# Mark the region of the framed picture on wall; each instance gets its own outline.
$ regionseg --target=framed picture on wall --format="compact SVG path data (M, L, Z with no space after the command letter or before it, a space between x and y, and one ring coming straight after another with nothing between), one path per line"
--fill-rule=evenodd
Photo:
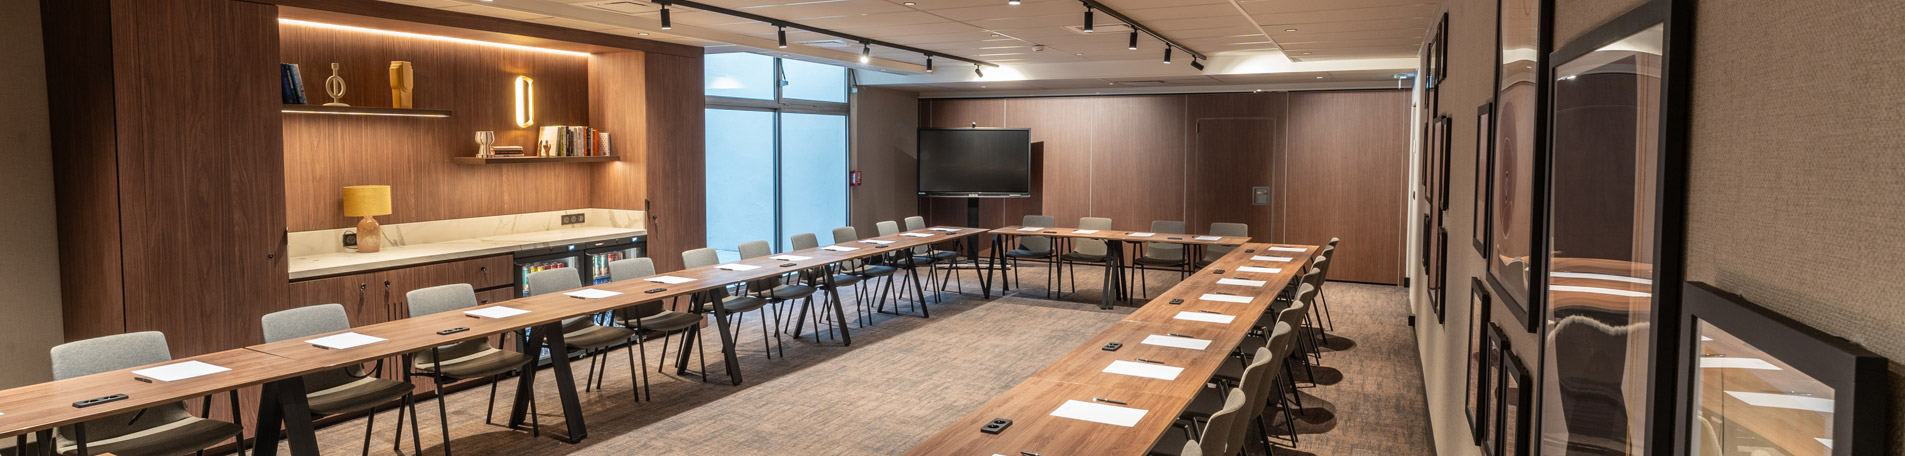
M1495 289L1494 297L1512 313L1526 331L1534 331L1540 315L1542 278L1545 247L1543 240L1545 174L1547 169L1542 150L1546 135L1546 93L1550 86L1545 56L1550 46L1552 0L1498 0L1496 88L1492 138L1496 159L1491 163L1490 222L1485 260L1488 283Z
M1429 277L1428 273L1431 262L1434 230L1433 220L1430 215L1425 213L1421 215L1419 244L1420 248L1420 263L1425 273L1425 277Z
M1438 64L1435 67L1435 77L1437 88L1448 78L1448 71L1450 67L1448 63L1449 23L1450 15L1445 11L1441 16L1436 27L1435 41L1441 45L1436 46L1436 54L1435 59Z
M1482 104L1478 109L1475 138L1475 161L1476 165L1473 190L1473 222L1472 226L1474 247L1477 253L1486 256L1488 252L1489 207L1487 198L1492 182L1490 169L1494 159L1491 139L1493 102Z
M1485 424L1490 416L1487 399L1488 387L1493 383L1484 374L1490 361L1486 356L1488 352L1485 345L1484 329L1488 323L1490 302L1486 284L1479 279L1471 279L1471 305L1469 306L1468 341L1466 361L1465 409L1474 442L1480 444L1484 435Z
M1437 137L1439 142L1437 146L1438 155L1436 159L1438 166L1436 179L1438 184L1436 195L1438 202L1437 211L1447 211L1450 206L1450 184L1452 156L1452 118L1445 116L1437 117L1438 130Z
M1434 256L1431 269L1428 275L1430 282L1429 292L1436 314L1438 323L1446 323L1447 298L1446 287L1447 255L1449 239L1448 229L1438 226L1436 234Z
M1483 378L1491 380L1486 388L1485 404L1500 404L1502 400L1499 379L1503 370L1500 361L1509 350L1505 336L1500 326L1491 322L1486 325L1485 351L1482 355L1486 361L1481 371ZM1499 452L1500 420L1489 420L1485 419L1481 421L1486 424L1482 430L1481 446L1483 454L1489 456L1507 456ZM1501 407L1495 407L1491 414L1499 416Z
M1529 426L1530 414L1528 405L1532 402L1531 393L1532 380L1528 369L1519 357L1505 350L1501 361L1500 396L1497 418L1501 422L1498 426L1500 442L1498 447L1501 453L1496 456L1530 456Z

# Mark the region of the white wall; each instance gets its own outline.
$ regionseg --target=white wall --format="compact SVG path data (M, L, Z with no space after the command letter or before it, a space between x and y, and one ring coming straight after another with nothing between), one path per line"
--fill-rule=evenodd
M6 221L0 224L0 300L0 357L10 368L0 370L0 389L49 380L48 348L63 341L59 282L58 249L43 50L38 1L8 1L0 3L0 63L0 119L0 143L6 166L0 166L0 214L6 214Z

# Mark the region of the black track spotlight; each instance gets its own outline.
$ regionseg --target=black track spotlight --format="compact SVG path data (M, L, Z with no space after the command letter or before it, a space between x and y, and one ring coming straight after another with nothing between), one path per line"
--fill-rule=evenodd
M784 49L788 47L788 43L786 30L786 26L778 26L777 35L778 33L778 40L779 48Z
M927 73L934 73L934 63L933 65L932 55L926 55L926 62L925 64Z
M1134 29L1130 34L1128 48L1130 50L1138 50L1138 42L1139 36L1138 32Z
M975 65L975 74L980 78L984 78L983 70L983 66Z
M1172 63L1172 53L1174 48L1167 45L1164 55L1163 63L1168 64Z
M1082 32L1087 33L1093 32L1093 20L1094 16L1092 7L1087 7L1084 16L1084 20L1082 30Z
M661 3L660 16L662 30L671 30L672 26L669 4L664 2Z
M1205 65L1199 62L1199 60L1195 57L1193 57L1193 61L1191 62L1190 66L1195 69L1201 71L1205 69Z
M863 42L863 49L859 59L859 63L865 64L870 62L870 57L871 53L870 48L870 44Z

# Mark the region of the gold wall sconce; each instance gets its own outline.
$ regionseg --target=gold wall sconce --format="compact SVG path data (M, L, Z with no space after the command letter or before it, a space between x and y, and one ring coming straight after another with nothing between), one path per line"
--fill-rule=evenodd
M534 125L533 88L533 80L526 76L518 76L514 82L516 108L515 111L516 123L519 127L526 128Z

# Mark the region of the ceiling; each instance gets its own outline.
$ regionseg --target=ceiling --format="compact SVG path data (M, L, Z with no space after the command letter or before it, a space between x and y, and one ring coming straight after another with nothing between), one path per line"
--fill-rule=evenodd
M698 0L704 3L943 53L1010 66L1161 61L1162 45L1147 35L1140 38L1138 51L1127 50L1129 29L1105 14L1097 14L1094 33L1081 33L1084 6L1076 0L1025 0L1017 7L1000 0ZM1375 59L1414 59L1439 7L1430 0L1098 0L1186 47L1212 57L1274 54L1291 62L1353 61ZM650 0L382 0L392 2L705 47L716 53L729 50L793 52L774 48L775 28L767 24L679 6L671 7L673 30L660 31L659 24L658 6ZM1184 67L1159 78L1149 74L1113 74L1099 78L1048 75L1007 85L1074 88L1138 81L1143 84L1219 85L1262 81L1240 74L1203 75ZM806 58L849 61L860 51L858 44L811 32L788 29L789 38ZM1270 79L1304 79L1392 81L1398 67L1374 71L1353 65L1354 71L1330 71L1331 65L1312 66L1301 76L1278 76ZM925 59L918 53L875 47L872 52L880 71L918 73ZM921 80L915 90L969 90L987 81L954 82ZM1181 52L1175 59L1190 59Z

